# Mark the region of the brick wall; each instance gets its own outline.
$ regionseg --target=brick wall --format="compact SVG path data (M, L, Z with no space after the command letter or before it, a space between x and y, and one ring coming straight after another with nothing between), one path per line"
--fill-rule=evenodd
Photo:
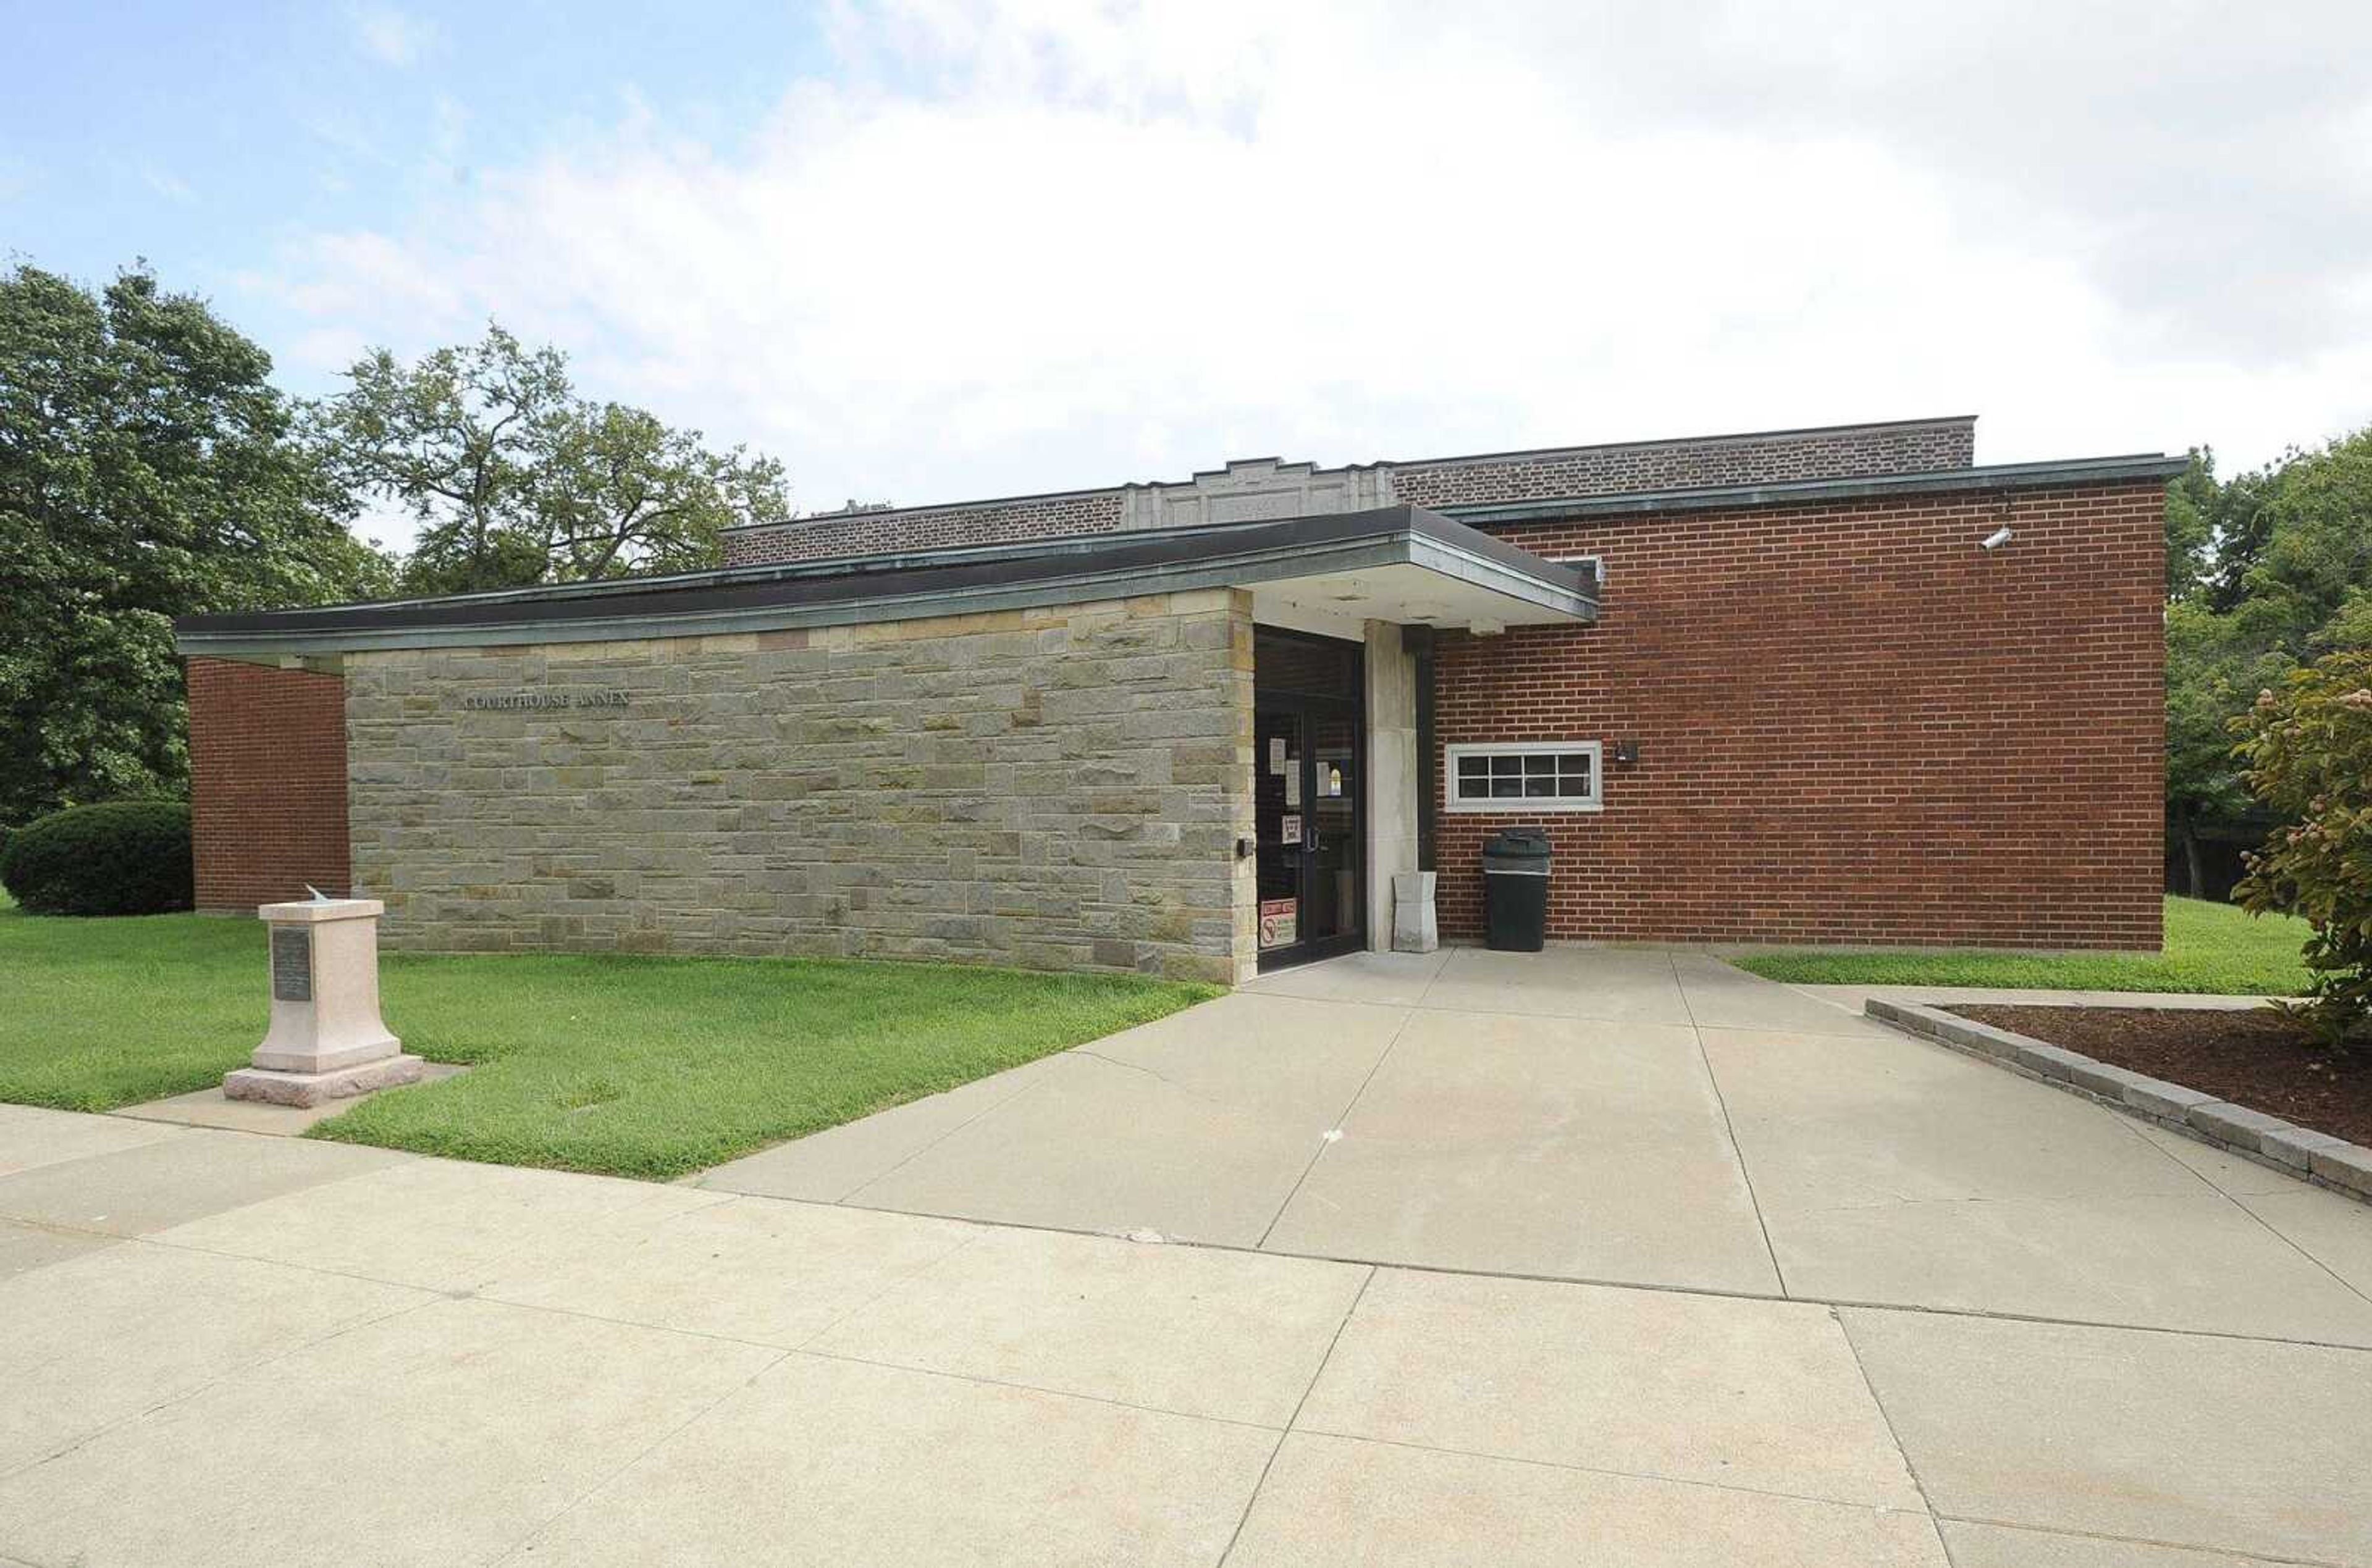
M1606 573L1601 621L1587 629L1520 629L1494 637L1444 636L1436 655L1436 743L1634 738L1640 762L1607 765L1601 814L1436 816L1441 925L1446 936L1481 934L1480 843L1493 830L1522 821L1547 826L1557 855L1550 920L1553 937L2154 948L2159 944L2162 784L2162 484L2132 483L2002 494L1933 497L1529 525L1495 532L1542 554L1599 554ZM1976 542L2006 520L2017 537L1991 553ZM1425 771L1437 812L1443 788L1438 750Z
M1616 445L1393 466L1395 497L1404 504L1435 507L1697 487L1943 470L1970 467L1973 460L1973 420L1959 419L1901 424Z
M1122 526L1122 494L1116 489L1010 501L821 516L775 527L728 532L724 537L724 565L730 566L783 563L842 556L951 548L1029 539L1110 532Z
M1728 484L1940 470L1969 467L1973 459L1974 420L1959 418L1605 445L1373 465L1369 483L1343 486L1340 505L1407 504L1430 507ZM1133 524L1126 522L1129 486L1036 497L825 516L725 534L724 564L740 566L1110 532ZM1162 489L1166 494L1228 484L1238 468L1268 468L1259 460ZM1288 516L1323 506L1288 505L1249 515ZM1309 477L1351 472L1288 465Z
M829 955L1131 970L1232 981L1254 948L1253 880L1231 849L1251 829L1251 635L1249 595L1215 590L1115 602L852 627L669 640L354 654L347 660L354 854L357 889L390 905L381 937L390 947L453 950L557 949ZM484 706L528 696L564 706Z
M347 774L343 686L339 677L192 656L187 666L196 906L202 910L251 912L261 903L305 897L308 883L331 894L348 891Z

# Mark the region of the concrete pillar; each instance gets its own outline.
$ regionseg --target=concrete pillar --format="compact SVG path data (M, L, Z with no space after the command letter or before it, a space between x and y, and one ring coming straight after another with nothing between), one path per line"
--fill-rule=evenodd
M1416 685L1414 658L1404 647L1401 626L1390 621L1366 622L1366 929L1370 951L1389 951L1392 945L1392 877L1418 870L1418 756L1416 741Z

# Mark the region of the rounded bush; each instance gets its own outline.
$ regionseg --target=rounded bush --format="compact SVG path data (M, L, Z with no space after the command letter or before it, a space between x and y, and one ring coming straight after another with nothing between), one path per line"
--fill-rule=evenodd
M193 901L191 814L186 803L160 800L129 800L71 807L30 822L11 834L0 856L0 882L25 910L35 913L98 916L155 913L192 909Z

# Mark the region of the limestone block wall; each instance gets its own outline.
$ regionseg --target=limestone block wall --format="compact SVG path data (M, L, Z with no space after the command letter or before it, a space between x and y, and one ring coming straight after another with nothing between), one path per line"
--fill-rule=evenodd
M1218 590L1077 606L843 628L651 641L359 653L346 660L346 701L355 890L388 901L382 940L397 948L827 955L1123 970L1227 981L1249 976L1254 948L1254 884L1233 846L1252 832L1252 648L1250 596Z

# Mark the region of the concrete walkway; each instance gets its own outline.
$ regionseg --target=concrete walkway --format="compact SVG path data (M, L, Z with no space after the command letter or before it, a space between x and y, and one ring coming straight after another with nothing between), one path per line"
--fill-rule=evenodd
M1910 1563L1980 1568L2208 1568L2254 1562L2372 1564L2362 1459L2372 1436L2372 1212L1689 954L1458 952L1420 960L1359 959L1294 972L1169 1020L668 1187L472 1165L229 1131L0 1107L0 1560L39 1564L593 1563ZM1134 1230L1209 1244L1155 1245L1087 1233Z
M1622 948L1507 955L1468 948L1423 957L1364 956L1280 973L1216 1002L940 1097L718 1167L703 1186L815 1202L1386 1264L2372 1346L2372 1211L1871 1022L1827 998L1757 979L1703 954Z

